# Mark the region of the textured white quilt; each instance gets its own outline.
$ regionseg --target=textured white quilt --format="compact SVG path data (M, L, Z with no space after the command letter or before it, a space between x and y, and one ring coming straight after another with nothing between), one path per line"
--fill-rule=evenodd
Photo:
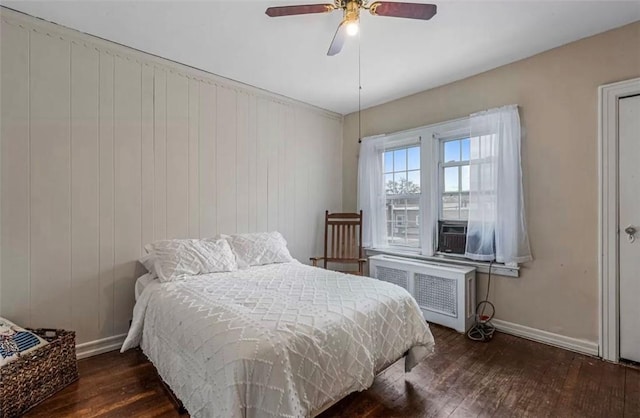
M407 353L407 370L429 354L433 346L433 338L416 302L404 289L382 281L338 273L291 262L255 267L247 270L198 276L188 280L147 286L135 306L133 322L122 351L139 345L154 364L160 375L181 400L192 417L287 417L310 416L352 392L366 389L373 383L374 375Z

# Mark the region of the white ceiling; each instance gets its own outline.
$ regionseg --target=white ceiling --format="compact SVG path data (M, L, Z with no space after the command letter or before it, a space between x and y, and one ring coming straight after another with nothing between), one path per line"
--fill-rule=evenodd
M216 1L0 1L2 5L72 28L343 114L355 111L358 107L358 55L357 38L351 39L340 55L327 57L326 52L341 17L341 13L275 18L269 18L264 13L267 6L289 4L320 3L324 0ZM365 108L464 78L609 29L640 20L640 1L545 1L529 2L511 1L436 1L439 13L430 21L377 17L364 13L361 22L362 104Z

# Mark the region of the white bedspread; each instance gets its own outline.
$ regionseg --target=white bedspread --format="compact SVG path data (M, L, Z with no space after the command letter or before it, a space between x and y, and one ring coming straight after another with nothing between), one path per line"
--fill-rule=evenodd
M373 382L375 374L408 353L406 368L410 368L429 354L433 346L433 338L416 302L404 289L386 282L328 271L293 262L258 267L234 272L203 275L192 279L146 287L135 306L133 322L122 351L139 345L157 368L160 375L181 400L192 417L288 417L309 416L350 393L368 388Z

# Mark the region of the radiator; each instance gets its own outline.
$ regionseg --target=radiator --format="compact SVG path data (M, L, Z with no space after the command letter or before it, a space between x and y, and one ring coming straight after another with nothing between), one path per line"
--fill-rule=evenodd
M411 293L418 303L426 320L435 323L452 328L459 332L464 333L473 325L475 313L476 295L476 285L475 268L447 265L387 255L379 255L368 258L371 277L398 285Z

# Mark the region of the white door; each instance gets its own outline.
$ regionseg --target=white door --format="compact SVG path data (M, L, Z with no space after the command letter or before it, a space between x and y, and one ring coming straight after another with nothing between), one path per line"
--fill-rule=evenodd
M640 362L640 95L619 99L619 232L620 310L620 358Z

